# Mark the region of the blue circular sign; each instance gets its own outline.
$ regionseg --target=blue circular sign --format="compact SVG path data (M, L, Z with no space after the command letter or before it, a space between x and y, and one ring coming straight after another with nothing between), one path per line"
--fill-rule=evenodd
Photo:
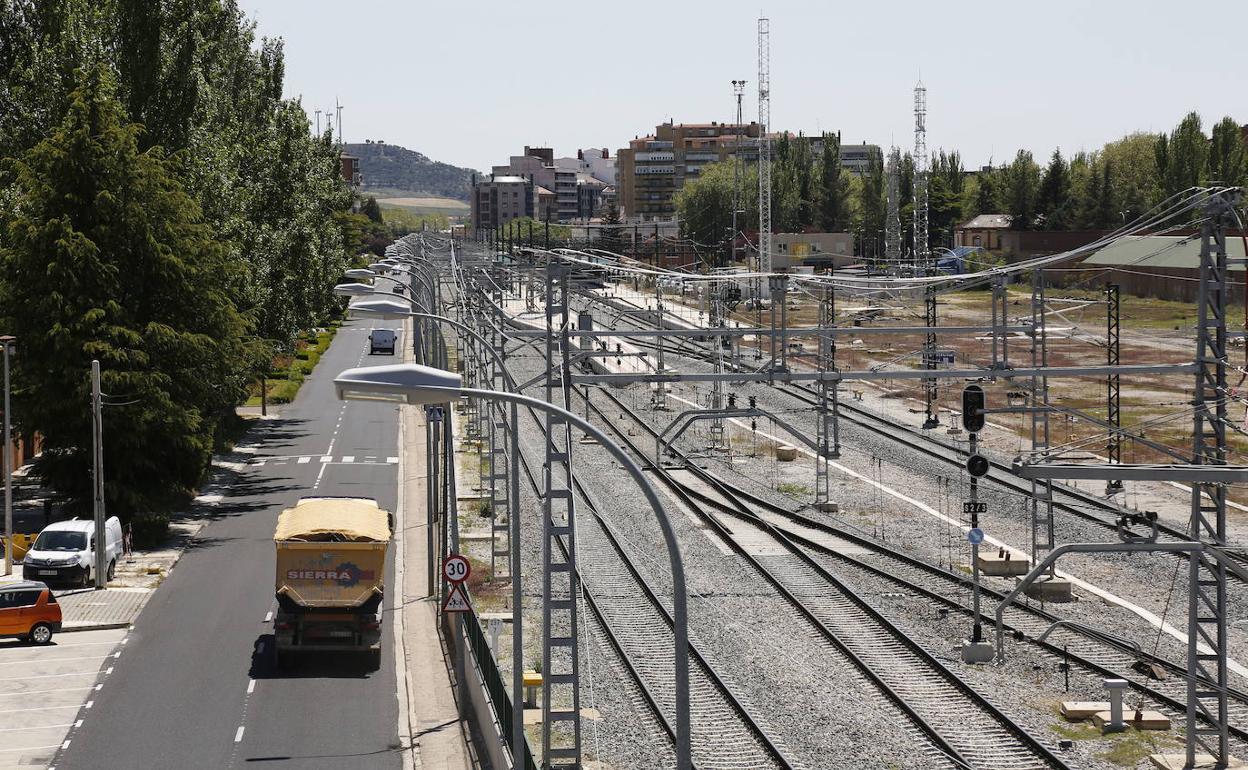
M983 542L984 538L984 533L981 528L975 527L977 528L971 528L967 533L967 540L973 545L977 545Z

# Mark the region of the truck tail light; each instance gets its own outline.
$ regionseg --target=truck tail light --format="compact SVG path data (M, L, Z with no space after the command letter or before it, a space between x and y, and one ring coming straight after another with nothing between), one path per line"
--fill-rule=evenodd
M361 624L364 630L372 631L379 630L381 625L379 621L368 621Z
M276 622L275 625L275 630L280 630L284 631L293 629L293 624L289 622Z

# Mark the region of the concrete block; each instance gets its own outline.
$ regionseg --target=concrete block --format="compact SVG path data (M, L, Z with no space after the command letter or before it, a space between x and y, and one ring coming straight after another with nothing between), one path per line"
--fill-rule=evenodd
M1030 568L1030 560L1012 555L1007 551L1000 550L996 551L981 551L977 560L977 565L981 573L987 576L1021 576L1026 575Z
M797 448L789 445L781 444L776 447L775 452L777 461L786 462L797 460Z
M1169 730L1171 726L1170 718L1159 712L1146 710L1142 711L1128 710L1124 711L1123 720L1125 724L1138 730ZM1111 712L1107 709L1091 715L1092 723L1101 729L1111 721Z
M995 650L993 644L987 641L975 642L968 640L964 640L961 651L962 662L974 664L991 662L995 656Z
M1025 592L1029 597L1047 602L1062 603L1073 601L1072 586L1069 580L1058 578L1036 580L1026 588Z
M1061 704L1061 714L1069 721L1080 721L1091 718L1096 714L1103 711L1108 712L1109 708L1109 702L1090 702L1066 701Z

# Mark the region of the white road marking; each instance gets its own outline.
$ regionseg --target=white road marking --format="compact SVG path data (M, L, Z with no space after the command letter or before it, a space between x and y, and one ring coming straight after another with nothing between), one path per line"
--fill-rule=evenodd
M306 464L310 462L312 458L309 456L302 456L297 459L297 464Z
M47 675L24 676L16 677L6 677L0 678L0 682L7 681L18 681L30 679L56 678L70 676L93 676L99 672L92 672L70 673Z
M223 495L218 493L219 494L207 494L198 496L195 498L195 502L207 505L215 505L220 503L223 499Z
M241 742L245 730L245 726L240 725L237 730L235 735L234 742L237 743Z
M93 706L94 700L90 700L86 702L85 707L87 709L91 709Z
M400 458L393 456L389 456L391 457L387 457L386 462L388 464L397 464Z
M67 749L70 744L71 740L65 740L61 745L62 750Z
M110 666L105 672L105 676L110 676L113 671L113 667Z
M82 719L78 719L74 724L74 729L79 729L82 725L84 720Z
M212 465L236 472L241 472L246 469L248 463L219 460L214 462Z
M86 656L58 658L47 658L42 660L48 662L76 661L81 660L101 660L110 656L108 655L100 655L98 656ZM17 660L15 661L1 661L0 665L6 665L29 664L37 661L29 660Z
M332 455L327 455L320 457L320 463L327 463L332 461L333 457Z
M0 728L0 732L5 732L24 731L38 729L52 729L66 727L70 727L73 723L64 723L66 724L43 725L36 727L24 727ZM64 743L68 744L68 740Z
M262 458L255 460L252 464L255 466L262 466L266 464L267 458Z
M327 463L322 463L318 472L316 480L313 485L313 490L318 489L326 469L330 465Z
M269 611L266 615L263 622L267 623L272 621L273 616L273 612Z
M102 683L100 683L95 685L94 690L98 691L102 689Z
M66 709L75 709L79 707L75 704L70 705L41 707L28 707L17 709L0 710L0 714L14 713L30 711ZM33 730L38 728L29 728Z
M253 694L256 684L256 679L250 679L247 690L247 694Z
M9 696L43 694L47 693L79 691L85 690L89 690L93 687L88 684L75 687L49 689L33 691L19 691L4 693L0 693L0 698Z
M343 456L341 462L347 464L355 462L355 456Z

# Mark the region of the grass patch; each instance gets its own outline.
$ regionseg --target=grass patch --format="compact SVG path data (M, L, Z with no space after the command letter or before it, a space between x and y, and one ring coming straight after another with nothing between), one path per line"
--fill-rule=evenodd
M284 404L292 402L304 380L312 371L332 342L341 324L337 320L328 324L326 328L317 328L300 336L296 341L294 355L283 354L274 357L271 370L265 384L268 404ZM260 392L261 382L251 384L249 399L244 403L248 406L259 406L261 402Z
M1180 739L1172 733L1163 731L1144 731L1131 728L1119 733L1104 734L1091 721L1069 722L1060 716L1049 728L1060 737L1077 741L1102 741L1107 750L1096 754L1099 758L1118 766L1135 767L1149 755L1175 749L1181 745Z
M810 488L803 484L791 482L779 482L776 487L777 491L783 494L794 496L800 496L810 494L811 492Z

